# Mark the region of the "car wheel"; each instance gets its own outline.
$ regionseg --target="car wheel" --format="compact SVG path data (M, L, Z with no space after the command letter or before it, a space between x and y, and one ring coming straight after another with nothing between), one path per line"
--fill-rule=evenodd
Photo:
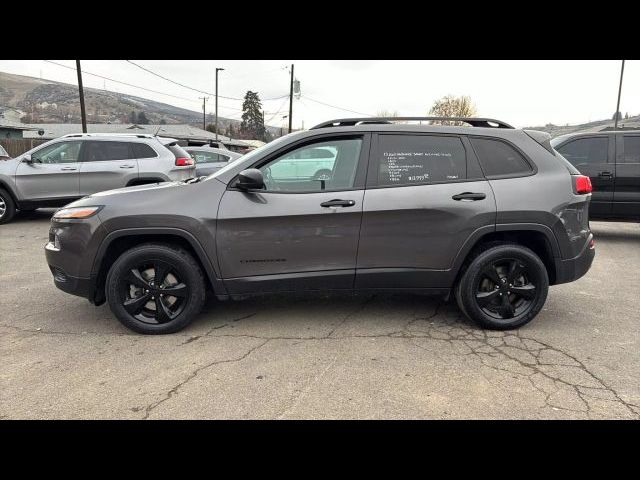
M460 308L464 314L484 328L499 330L513 329L528 323L540 312L546 300L549 284L548 275L544 264L534 252L523 246L512 244L504 244L489 248L475 257L463 274L457 287L456 296Z
M164 244L144 244L124 252L114 263L106 278L106 297L111 310L121 323L132 330L145 334L163 334L176 332L186 327L202 309L205 301L205 284L204 277L199 265L188 252L180 248Z
M10 221L15 214L15 205L11 196L4 190L0 188L0 224L6 223Z

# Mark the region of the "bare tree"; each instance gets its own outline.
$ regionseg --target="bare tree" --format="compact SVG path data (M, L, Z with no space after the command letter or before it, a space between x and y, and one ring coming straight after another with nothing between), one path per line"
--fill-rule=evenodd
M448 95L435 101L429 112L429 116L452 117L472 117L477 115L477 110L470 97L466 96L456 97L452 95ZM442 121L441 124L446 125L465 125L465 122L453 121Z
M392 110L394 111L383 109L376 111L376 116L379 117L396 117L400 116L397 110Z

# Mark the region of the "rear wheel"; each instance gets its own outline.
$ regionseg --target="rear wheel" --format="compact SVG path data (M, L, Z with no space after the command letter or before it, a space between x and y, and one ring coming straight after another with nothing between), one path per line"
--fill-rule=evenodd
M538 256L528 248L513 244L505 244L492 247L476 256L471 262L461 278L456 290L456 298L460 307L464 314L485 328L502 330L517 328L529 322L540 312L546 300L549 285L546 268Z
M7 223L12 219L15 214L15 205L12 198L4 189L0 189L0 224Z
M111 267L106 280L106 295L110 308L119 321L129 328L137 332L147 334L160 334L177 332L187 326L201 310L205 300L205 287L204 278L199 265L189 253L182 249L163 244L144 244L124 252Z

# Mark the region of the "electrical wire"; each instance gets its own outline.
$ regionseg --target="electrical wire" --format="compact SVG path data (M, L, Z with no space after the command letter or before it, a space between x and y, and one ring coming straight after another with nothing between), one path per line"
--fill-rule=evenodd
M344 108L333 105L320 101L311 98L305 95L301 95L301 97L316 103L340 110L367 116L371 117L375 116L374 115L366 113L354 111L349 109Z

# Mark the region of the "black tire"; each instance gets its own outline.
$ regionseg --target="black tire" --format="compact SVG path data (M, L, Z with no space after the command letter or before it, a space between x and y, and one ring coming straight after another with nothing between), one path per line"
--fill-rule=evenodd
M4 189L0 189L0 225L8 222L14 217L15 213L15 204L10 194Z
M464 314L484 328L495 330L515 329L531 321L543 308L548 292L549 283L547 271L541 259L530 249L516 244L502 244L487 248L472 259L463 273L455 290L456 301Z
M126 251L115 261L106 278L106 297L111 310L121 323L132 330L145 334L164 334L177 332L189 325L202 308L205 301L205 280L200 266L188 252L180 248L165 244L144 244ZM155 278L159 274L162 285L157 285Z

